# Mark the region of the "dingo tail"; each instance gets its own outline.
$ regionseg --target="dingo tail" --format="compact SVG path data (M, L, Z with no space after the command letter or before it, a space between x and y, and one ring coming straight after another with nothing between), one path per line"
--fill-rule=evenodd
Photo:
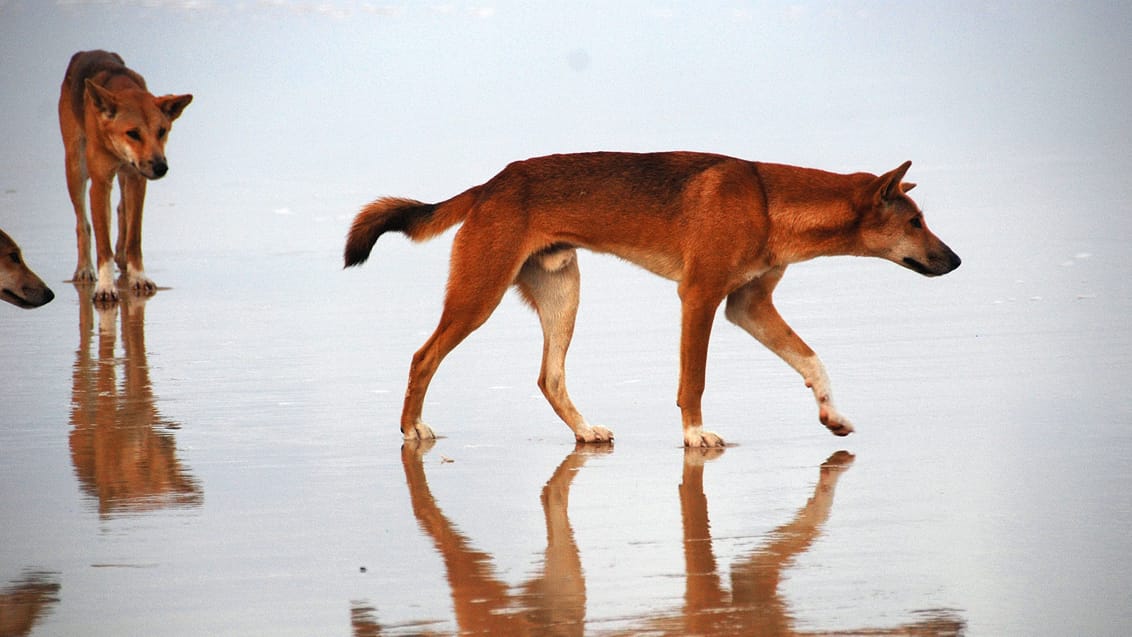
M414 241L425 241L463 221L476 199L478 186L444 202L436 204L427 204L411 199L388 197L380 198L364 207L356 216L348 233L344 253L345 267L360 265L367 260L378 238L384 233L393 231L402 232Z

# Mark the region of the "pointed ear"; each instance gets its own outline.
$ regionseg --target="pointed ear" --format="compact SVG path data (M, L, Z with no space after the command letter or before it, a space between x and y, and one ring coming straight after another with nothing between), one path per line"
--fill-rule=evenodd
M89 79L85 79L86 94L90 99L93 106L97 109L99 113L108 118L113 118L117 112L118 105L113 93L97 85Z
M915 188L917 184L913 182L901 182L901 188L904 193L908 192Z
M891 201L904 192L901 187L902 179L911 165L911 161L906 161L897 168L883 175L879 176L873 184L874 199L878 201Z
M177 119L192 100L193 96L189 94L183 95L167 95L157 98L156 102L159 107L171 121Z

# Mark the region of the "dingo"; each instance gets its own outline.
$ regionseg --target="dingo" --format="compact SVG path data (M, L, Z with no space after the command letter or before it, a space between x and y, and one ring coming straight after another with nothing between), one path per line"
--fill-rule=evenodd
M0 299L24 309L39 307L48 303L54 299L54 293L45 284L24 262L19 245L0 229Z
M551 406L581 442L611 441L610 430L588 424L571 402L565 387L564 362L574 327L579 287L576 247L613 254L677 282L682 308L680 371L677 403L682 413L684 444L693 447L723 445L721 437L703 429L701 406L709 337L717 307L726 299L726 316L798 371L818 402L820 421L837 436L853 432L851 422L834 408L828 377L820 359L782 319L772 303L772 294L788 265L828 254L882 257L926 276L943 275L960 266L960 258L926 227L922 212L906 193L915 184L901 183L911 161L881 176L863 173L845 175L786 165L752 162L711 154L674 152L649 154L595 153L550 156L513 163L489 181L437 205L399 198L381 198L365 207L352 222L343 255L347 267L364 263L381 234L399 230L418 242L464 221L453 242L446 299L437 329L413 357L400 426L405 439L435 437L420 416L427 387L443 358L488 318L512 283L539 315L544 334L544 350L538 384Z
M73 277L75 282L97 281L93 296L95 302L115 302L118 296L113 277L113 262L117 262L124 284L137 293L151 295L157 288L144 272L141 244L142 211L147 179L160 179L169 170L163 150L172 125L192 99L192 94L156 97L149 93L141 75L126 67L120 55L104 51L78 52L72 57L62 84L59 102L59 119L65 149L67 186L77 219L78 263ZM113 251L110 242L110 192L116 174L121 192L118 210L118 237ZM90 206L97 251L97 276L92 266L90 244L91 223L87 221L84 191L88 177L91 181Z

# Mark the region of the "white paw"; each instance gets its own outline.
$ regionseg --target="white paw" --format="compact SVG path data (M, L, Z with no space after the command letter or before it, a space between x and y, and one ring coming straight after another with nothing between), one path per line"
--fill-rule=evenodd
M125 278L124 285L135 294L148 296L154 294L157 288L156 284L142 272L128 274Z
M701 427L693 427L684 430L684 443L685 447L694 448L713 448L726 446L723 440L719 435L705 430Z
M418 422L406 430L403 426L402 431L404 440L432 440L436 439L436 435L430 427L422 422Z
M92 299L95 304L109 304L116 303L119 298L117 290L113 283L109 284L104 284L100 281L96 286L93 294Z
M841 436L846 436L854 432L854 428L848 419L831 406L826 405L821 407L819 414L819 418L823 425L829 429L834 435Z
M613 441L613 434L609 429L599 426L584 425L575 431L575 437L577 442L588 443L608 443Z

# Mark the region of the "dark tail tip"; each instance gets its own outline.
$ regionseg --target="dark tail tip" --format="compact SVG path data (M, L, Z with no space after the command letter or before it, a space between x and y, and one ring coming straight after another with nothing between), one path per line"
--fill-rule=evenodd
M363 264L368 258L376 241L383 232L379 230L375 232L367 232L364 230L355 231L356 224L352 227L348 236L344 251L344 268L354 267Z
M364 263L368 258L377 240L386 230L387 215L381 210L376 208L377 201L365 207L355 218L348 233L344 251L344 268L356 266Z
M362 264L367 260L377 240L386 232L397 231L410 234L413 226L430 215L435 206L407 199L385 197L377 200L364 207L355 218L349 231L344 251L344 267L350 267Z

